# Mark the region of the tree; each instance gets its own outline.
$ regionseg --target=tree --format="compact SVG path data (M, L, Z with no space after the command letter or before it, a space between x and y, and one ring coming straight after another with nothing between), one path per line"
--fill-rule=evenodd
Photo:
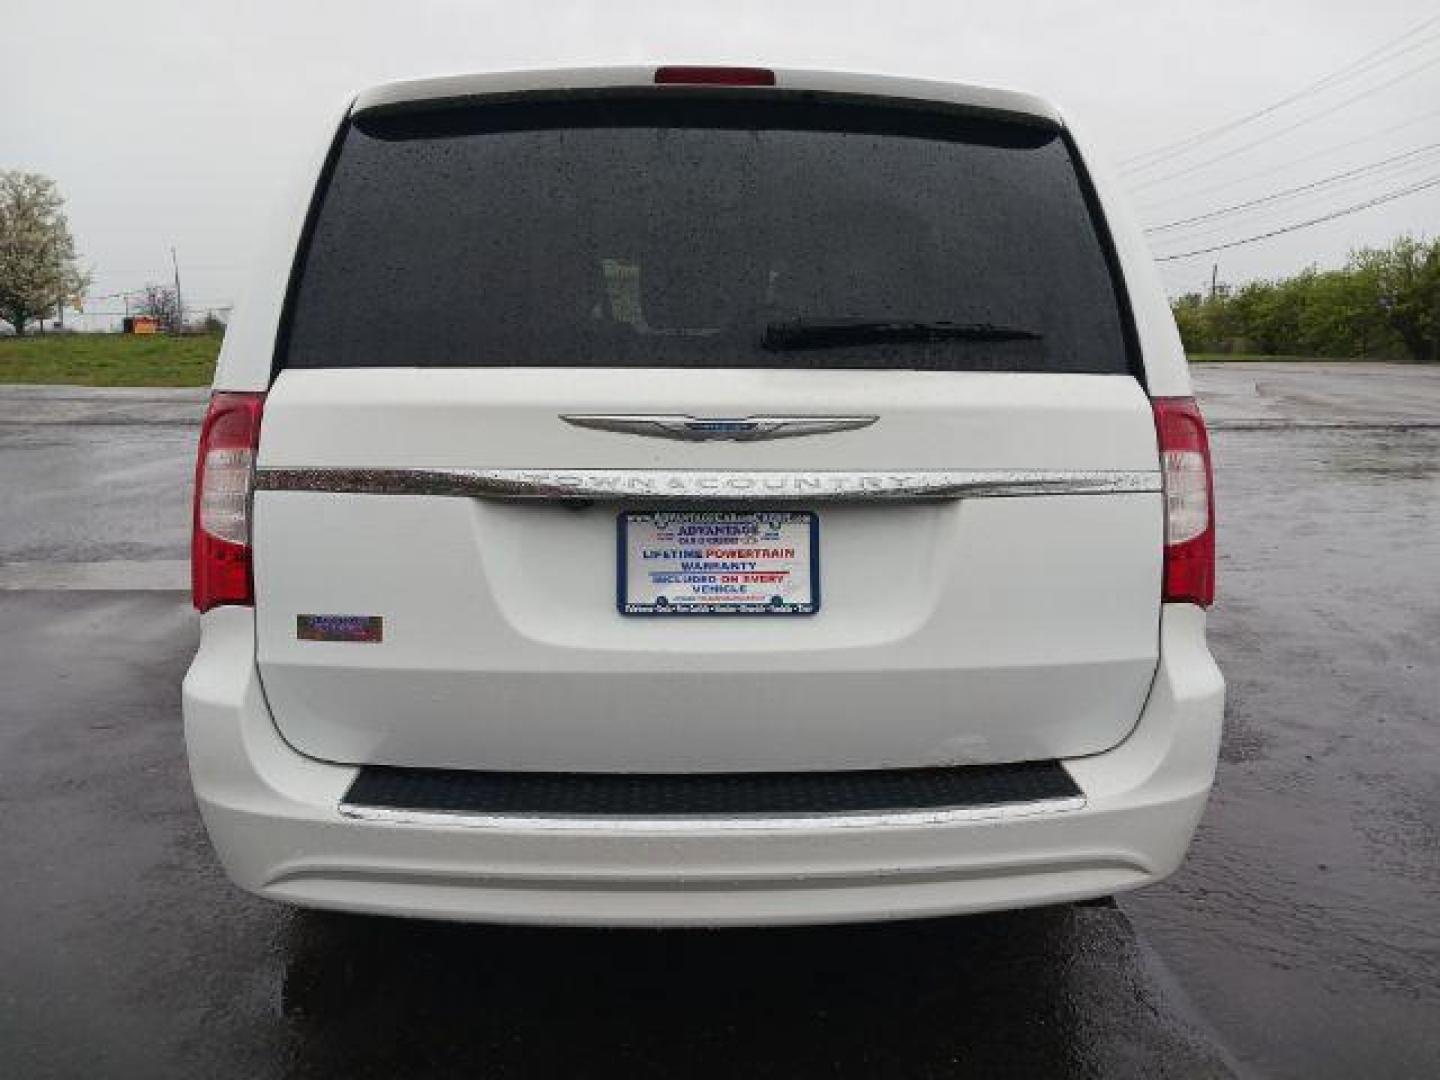
M1346 270L1320 272L1314 276L1300 314L1301 351L1307 355L1353 357L1371 354L1389 344L1381 310L1372 291L1360 275Z
M1354 251L1343 270L1320 271L1313 266L1289 278L1251 281L1236 289L1209 295L1190 293L1172 300L1172 309L1187 352L1258 352L1262 354L1341 357L1410 355L1417 362L1440 362L1440 240L1417 240L1406 235L1384 248Z
M1188 293L1172 301L1172 309L1184 348L1190 353L1212 351L1215 347L1215 338L1211 330L1208 307L1204 298L1198 293Z
M166 333L179 332L179 304L177 292L172 287L150 284L145 287L137 304L137 313L155 318L159 328Z
M1400 339L1414 361L1431 363L1440 362L1440 240L1423 241L1404 235L1386 249L1363 249L1352 254L1348 269L1362 280L1375 299L1383 321Z
M0 170L0 319L11 324L17 335L23 335L28 325L57 313L60 305L77 302L89 284L89 275L77 267L74 242L63 210L64 202L53 180L43 175L13 170Z

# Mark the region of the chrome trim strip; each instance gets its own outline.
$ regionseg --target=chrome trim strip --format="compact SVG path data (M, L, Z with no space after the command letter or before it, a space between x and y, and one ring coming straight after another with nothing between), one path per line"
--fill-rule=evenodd
M854 430L870 426L878 420L878 416L755 416L740 418L718 418L657 414L561 414L560 419L574 426L603 431L689 441L730 441L745 442L797 437Z
M943 500L1066 494L1111 494L1161 491L1160 472L1135 470L1066 471L981 470L977 471L696 471L628 469L380 469L267 467L257 470L255 488L264 491L302 491L354 494L397 494L519 500L567 500L645 502L702 501L749 502L799 499L806 501Z
M625 833L688 833L803 831L837 829L926 827L1037 816L1085 809L1086 801L1083 795L1022 803L853 814L777 816L685 817L575 817L532 815L471 814L385 808L340 802L338 809L343 817L379 823L506 830Z

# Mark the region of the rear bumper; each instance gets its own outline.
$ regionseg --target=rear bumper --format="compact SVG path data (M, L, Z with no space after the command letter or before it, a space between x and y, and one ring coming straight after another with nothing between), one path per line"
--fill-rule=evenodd
M1176 604L1163 610L1160 670L1140 721L1128 739L1110 751L1064 763L1086 796L1084 807L925 822L817 824L785 829L681 827L608 829L592 820L580 827L367 820L341 814L340 802L358 770L307 758L286 745L273 724L255 670L254 619L248 609L220 608L205 614L202 644L184 684L185 732L196 797L213 843L228 873L240 886L268 898L310 907L476 921L604 925L705 925L815 923L934 916L1054 903L1114 893L1162 879L1179 865L1204 806L1214 776L1223 707L1223 682L1204 644L1204 612Z

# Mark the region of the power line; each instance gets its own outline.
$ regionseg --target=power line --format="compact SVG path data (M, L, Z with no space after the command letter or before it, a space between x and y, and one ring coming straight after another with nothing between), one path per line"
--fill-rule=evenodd
M1141 190L1179 177L1188 175L1234 157L1256 147L1270 143L1277 137L1331 115L1353 103L1359 101L1440 63L1440 55L1399 74L1394 78L1368 88L1324 110L1309 115L1256 139L1199 163L1132 185L1132 190Z
M101 300L114 299L144 294L151 288L164 288L168 286L150 285L144 287L105 294L87 294L80 298L86 302ZM192 303L200 302L192 299ZM227 299L225 303L232 302Z
M140 288L107 294L89 295L81 298L87 301L110 299L121 298L126 296L135 295L145 292L145 288Z
M1360 75L1434 40L1434 35L1390 55L1382 56L1398 44L1440 21L1440 16L1433 16L1358 58L1314 82L1266 106L1239 117L1121 161L1122 171L1138 171L1150 168L1195 146L1271 114L1294 102Z
M1191 226L1183 231L1148 237L1154 244L1173 250L1182 245L1187 249L1226 241L1231 238L1286 225L1300 218L1326 213L1331 210L1391 189L1395 189L1426 179L1435 174L1437 164L1434 157L1417 159L1397 166L1383 180L1378 177L1362 177L1342 182L1337 186L1284 201L1249 209L1224 218Z
M116 318L135 314L135 312L128 312L121 310L107 310L79 309L71 307L70 310L73 316L77 314L85 318ZM196 306L204 309L208 312L228 312L233 310L233 305L225 304L206 304Z
M1440 109L1435 109L1392 126L1355 139L1332 145L1302 156L1287 159L1282 167L1287 168L1378 139L1440 115ZM1168 204L1226 189L1251 180L1271 177L1276 169L1270 168L1190 191L1169 195L1139 210L1144 214Z
M1325 215L1255 235L1216 245L1173 254L1156 256L1156 262L1167 262L1241 246L1313 226L1370 208L1440 184L1440 174L1415 184L1333 212Z
M1436 15L1360 58L1278 101L1246 115L1121 161L1123 171L1140 171L1166 160L1204 142L1268 115L1305 97L1343 83L1416 50L1440 38L1440 34L1432 34L1404 48L1384 56L1394 45L1440 20Z
M1225 243L1234 238L1263 233L1276 228L1286 228L1294 222L1325 214L1338 207L1343 209L1374 194L1377 188L1363 186L1323 204L1271 208L1261 216L1247 220L1229 219L1223 224L1203 226L1196 232L1179 233L1149 238L1156 248L1171 252L1192 250ZM1431 162L1428 166L1432 172L1423 176L1406 176L1393 181L1396 189L1433 177L1435 164ZM1431 192L1428 200L1421 200L1416 212L1430 217L1437 193ZM1306 243L1301 237L1295 244ZM1390 211L1395 215L1403 211ZM1380 188L1382 192L1390 189Z
M1157 233L1213 219L1284 199L1348 179L1367 174L1402 161L1440 149L1440 141L1323 178L1243 202L1220 208L1208 212L1150 227L1145 229L1146 234Z

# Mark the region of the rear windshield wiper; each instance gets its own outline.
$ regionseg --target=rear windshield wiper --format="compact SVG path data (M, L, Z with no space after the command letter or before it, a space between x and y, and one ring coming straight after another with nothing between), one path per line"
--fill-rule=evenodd
M838 317L834 318L805 318L768 323L761 343L766 350L783 351L832 348L877 343L924 343L948 341L992 342L1042 339L1043 332L1022 327L982 323Z

